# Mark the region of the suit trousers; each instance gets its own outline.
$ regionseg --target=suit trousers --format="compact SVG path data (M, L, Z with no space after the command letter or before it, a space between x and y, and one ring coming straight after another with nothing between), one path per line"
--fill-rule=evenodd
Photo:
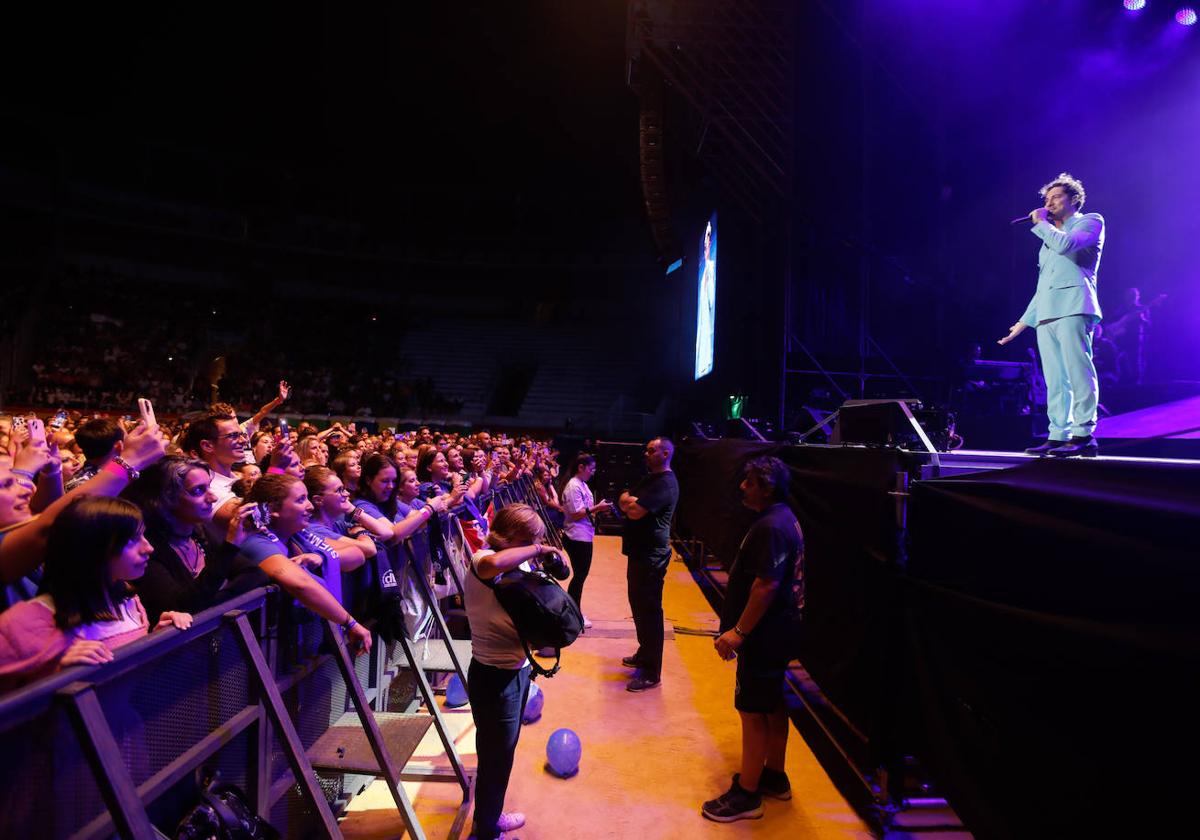
M662 596L665 576L671 556L669 548L664 551L640 555L630 555L628 559L627 576L628 596L636 631L639 647L635 656L640 662L641 675L647 679L656 680L660 679L664 641Z
M1039 324L1036 329L1038 346L1047 390L1047 411L1049 422L1049 439L1061 441L1071 437L1086 437L1094 434L1096 428L1098 399L1098 380L1092 357L1093 315L1073 315Z

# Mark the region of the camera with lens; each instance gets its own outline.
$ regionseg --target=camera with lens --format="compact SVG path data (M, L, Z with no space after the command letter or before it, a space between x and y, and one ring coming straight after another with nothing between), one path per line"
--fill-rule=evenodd
M545 552L540 556L539 561L542 569L559 581L566 580L570 575L570 569L557 549L547 548Z

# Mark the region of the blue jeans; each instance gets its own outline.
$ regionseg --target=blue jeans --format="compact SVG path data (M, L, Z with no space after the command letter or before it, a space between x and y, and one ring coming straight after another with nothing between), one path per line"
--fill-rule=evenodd
M502 811L521 727L521 717L527 697L530 678L530 667L512 670L493 667L472 659L468 672L468 695L476 729L477 773L475 789L475 833L479 840L493 840L499 833L496 826Z

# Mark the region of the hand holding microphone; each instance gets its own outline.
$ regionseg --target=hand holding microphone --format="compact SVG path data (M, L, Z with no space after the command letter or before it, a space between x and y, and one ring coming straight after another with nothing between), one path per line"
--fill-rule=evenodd
M1040 222L1049 222L1049 210L1043 207L1036 209L1030 213L1030 219L1034 225Z
M1044 208L1038 208L1026 215L1021 216L1011 220L1010 224L1015 225L1024 222L1030 222L1034 224L1044 221L1049 221L1049 211Z

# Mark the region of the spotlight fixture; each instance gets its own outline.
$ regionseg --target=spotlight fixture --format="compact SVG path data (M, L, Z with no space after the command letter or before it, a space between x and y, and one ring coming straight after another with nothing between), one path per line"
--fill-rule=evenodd
M1124 8L1130 11L1138 11L1145 8L1147 0L1123 0Z
M1184 26L1191 26L1197 24L1197 13L1193 7L1185 6L1179 9L1175 15L1176 22Z

